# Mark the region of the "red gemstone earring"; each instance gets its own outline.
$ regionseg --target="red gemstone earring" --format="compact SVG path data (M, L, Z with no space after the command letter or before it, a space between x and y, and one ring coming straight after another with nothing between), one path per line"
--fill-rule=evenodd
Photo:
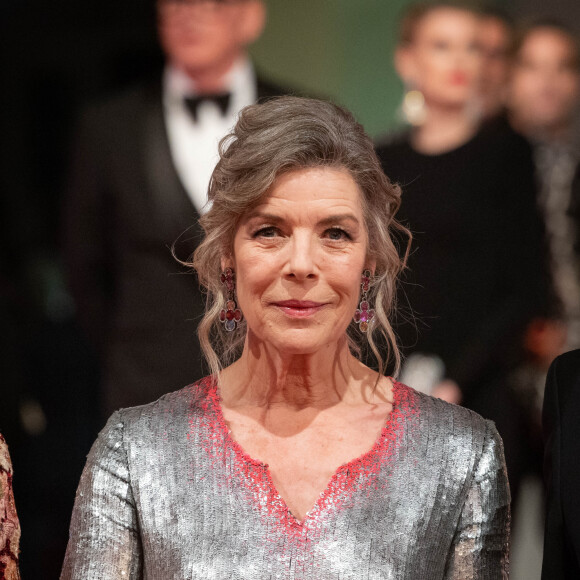
M371 273L369 270L365 270L362 275L361 282L361 288L362 292L361 297L361 301L359 307L355 312L354 316L354 320L359 326L360 332L367 332L368 330L369 324L374 317L375 313L373 309L370 309L370 305L368 299L368 292L370 287Z
M227 268L221 275L221 282L227 287L227 295L226 308L221 310L219 318L224 325L226 331L231 332L235 330L238 322L242 321L242 313L235 301L235 274L232 268Z

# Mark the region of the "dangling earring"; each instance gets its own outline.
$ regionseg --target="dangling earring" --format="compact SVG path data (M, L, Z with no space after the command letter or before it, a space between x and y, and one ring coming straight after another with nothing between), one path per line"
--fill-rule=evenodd
M221 275L221 282L227 287L227 295L226 308L221 310L219 319L224 325L226 331L231 332L237 328L237 323L242 320L242 312L237 306L235 299L235 274L232 268L227 268Z
M411 125L416 127L421 125L425 122L427 115L427 109L424 96L420 90L412 88L408 88L405 92L402 103L400 107L400 113L404 120Z
M354 316L354 320L359 326L360 332L367 332L368 330L370 321L374 318L375 313L373 309L370 309L370 305L368 301L368 292L370 287L371 273L369 270L365 270L362 275L361 282L361 301L359 307L355 312Z

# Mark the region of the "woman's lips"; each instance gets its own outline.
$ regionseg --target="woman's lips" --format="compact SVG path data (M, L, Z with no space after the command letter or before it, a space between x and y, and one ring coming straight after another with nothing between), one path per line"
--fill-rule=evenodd
M462 72L457 71L452 73L451 74L449 78L450 82L452 85L461 86L467 85L469 81L468 75Z
M288 300L275 302L272 304L277 307L290 317L304 318L311 316L320 310L324 305L324 303L310 301Z

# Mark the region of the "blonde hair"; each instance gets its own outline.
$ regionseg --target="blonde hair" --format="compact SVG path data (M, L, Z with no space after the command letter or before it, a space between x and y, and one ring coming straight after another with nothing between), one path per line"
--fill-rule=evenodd
M234 130L220 142L220 159L213 172L208 193L211 209L199 220L206 236L194 253L190 264L197 272L199 280L206 292L206 312L198 327L199 340L212 374L216 375L241 354L246 334L246 326L243 320L235 332L227 332L218 319L227 299L220 279L222 258L233 255L233 240L241 218L260 203L281 174L302 168L327 167L347 170L359 188L368 238L368 259L377 265L369 294L375 313L366 336L381 375L389 362L393 362L396 373L400 365L400 355L389 319L394 306L397 278L406 261L408 242L401 258L390 233L395 229L410 241L410 233L393 219L400 205L400 188L390 182L383 172L371 141L362 127L347 110L325 101L293 97L280 97L243 109ZM347 329L351 351L357 356L361 356L360 332L354 322ZM385 343L386 357L382 357L377 344L377 338Z

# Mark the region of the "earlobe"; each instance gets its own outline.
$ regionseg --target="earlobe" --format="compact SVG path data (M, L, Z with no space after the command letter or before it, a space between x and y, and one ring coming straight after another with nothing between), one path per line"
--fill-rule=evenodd
M222 256L221 261L220 259L221 266L221 270L224 271L228 268L233 268L231 269L235 270L235 263L233 259L233 256L229 255L230 256Z

